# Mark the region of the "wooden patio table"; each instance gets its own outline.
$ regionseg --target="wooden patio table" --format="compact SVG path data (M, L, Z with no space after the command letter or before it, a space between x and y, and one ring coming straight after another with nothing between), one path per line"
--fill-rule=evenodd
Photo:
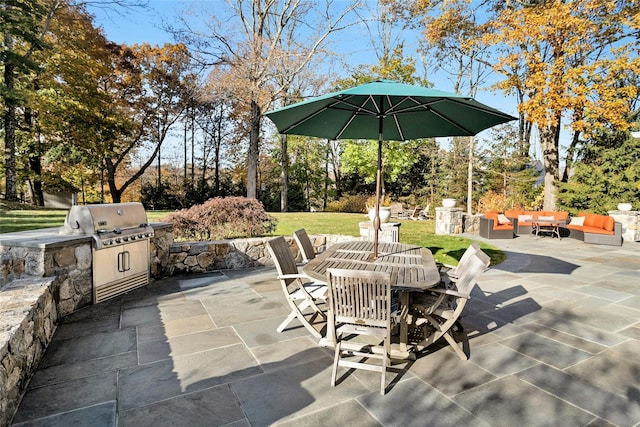
M356 270L381 271L391 273L391 281L392 289L400 292L400 331L399 344L392 347L392 357L399 359L409 359L412 354L408 345L408 322L409 293L415 291L423 291L440 283L440 275L432 254L428 249L419 246L397 243L380 242L378 248L378 257L373 259L373 241L349 241L336 244L317 256L303 267L304 273L317 280L326 282L327 278L326 271L330 268L336 268ZM325 345L333 345L334 337L327 336L321 343Z

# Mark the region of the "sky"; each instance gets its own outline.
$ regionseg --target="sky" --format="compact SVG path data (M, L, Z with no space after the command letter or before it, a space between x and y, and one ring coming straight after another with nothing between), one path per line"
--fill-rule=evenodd
M111 41L118 43L134 44L147 43L160 45L175 42L172 35L162 30L163 22L175 23L177 18L183 11L191 9L198 11L193 17L194 21L201 21L206 15L201 10L220 10L225 4L225 0L150 0L148 10L133 10L118 14L114 10L96 8L89 6L89 10L95 17L95 24L102 28L107 38ZM378 61L366 29L362 25L349 28L340 34L340 38L331 47L347 57L350 64L376 64ZM512 115L517 117L516 101L498 92L482 91L475 96L477 100ZM452 83L442 74L436 74L429 72L428 78L438 90L453 91ZM420 35L416 32L411 33L403 32L401 36L405 46L405 55L409 54L416 49ZM478 134L481 139L489 135L488 130Z

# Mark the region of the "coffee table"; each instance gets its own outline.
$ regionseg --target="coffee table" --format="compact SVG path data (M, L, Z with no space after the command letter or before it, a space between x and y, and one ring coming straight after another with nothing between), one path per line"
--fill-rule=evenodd
M539 236L540 233L550 233L553 238L554 235L561 239L560 230L561 225L563 228L566 224L566 220L552 220L538 219L532 221L532 229L536 236Z

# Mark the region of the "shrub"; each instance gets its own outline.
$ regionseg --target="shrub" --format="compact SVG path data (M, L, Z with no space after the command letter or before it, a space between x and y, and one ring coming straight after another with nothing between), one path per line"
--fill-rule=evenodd
M506 209L514 208L503 194L497 193L492 191L488 191L478 200L477 207L478 212L482 213L494 210L497 211L502 212Z
M241 197L228 197L224 198L213 198L202 204L170 214L162 220L172 223L175 240L216 240L234 238L262 236L275 230L277 220L266 213L262 204L258 200Z
M367 211L366 207L367 199L371 196L365 195L347 195L342 197L338 200L328 203L326 210L328 212L358 213L362 213Z

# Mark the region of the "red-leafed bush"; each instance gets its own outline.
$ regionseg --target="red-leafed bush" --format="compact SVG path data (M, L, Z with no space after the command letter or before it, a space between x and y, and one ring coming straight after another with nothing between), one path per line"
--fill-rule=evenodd
M173 223L174 239L179 240L217 240L233 238L262 236L275 230L277 219L267 214L261 202L256 200L242 197L227 197L225 198L213 198L200 205L196 205L168 215L163 221Z

